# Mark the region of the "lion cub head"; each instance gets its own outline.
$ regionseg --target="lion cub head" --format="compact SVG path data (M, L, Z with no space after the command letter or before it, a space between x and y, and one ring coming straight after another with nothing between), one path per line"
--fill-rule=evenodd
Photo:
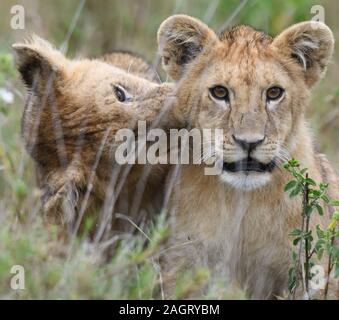
M158 44L164 68L177 83L177 93L183 112L183 118L197 128L223 128L223 138L214 145L216 159L222 163L223 168L221 179L232 186L242 189L253 189L267 184L279 165L291 155L296 145L301 143L299 133L304 127L304 113L312 86L322 77L333 51L334 42L332 33L326 25L316 22L303 22L290 27L275 38L246 26L238 26L217 35L207 26L197 19L182 15L175 15L164 21L158 31Z
M115 164L112 150L115 146L114 135L121 128L133 128L139 119L148 120L157 109L161 108L169 87L145 79L153 79L146 65L141 59L123 54L106 56L102 59L90 59L70 60L44 40L34 37L31 41L13 45L18 69L27 88L28 93L22 123L22 134L27 150L35 161L39 182L42 192L43 211L57 221L68 222L74 220L75 212L79 212L80 208L87 208L94 202L103 201L106 197L107 182L111 179L112 171ZM128 71L141 75L145 72L145 78L138 77Z

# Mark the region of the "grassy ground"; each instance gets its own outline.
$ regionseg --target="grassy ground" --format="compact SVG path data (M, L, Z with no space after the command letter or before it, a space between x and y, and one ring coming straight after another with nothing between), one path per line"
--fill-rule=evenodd
M86 1L80 11L81 1L22 1L26 11L26 31L10 29L10 8L21 1L2 0L0 6L0 88L6 88L14 97L14 101L7 103L0 99L0 298L68 298L72 299L85 298L161 298L161 284L165 280L159 271L157 260L162 249L162 241L166 236L166 227L161 218L151 230L146 230L148 237L140 233L120 240L113 258L103 263L101 253L107 244L103 243L96 246L89 244L84 236L66 244L59 240L55 228L46 228L38 215L39 203L39 191L36 187L33 166L22 145L20 134L20 120L22 115L24 92L13 66L9 45L32 31L59 46L67 39L70 55L96 55L115 49L127 49L140 52L151 61L156 61L156 29L164 18L177 12L190 14L204 20L217 30L223 26L239 23L246 23L275 34L294 22L310 19L312 15L310 11L313 1L266 1L260 0L238 1L233 0L207 1L200 0L156 1L147 0L135 1ZM308 115L316 135L319 149L327 153L334 165L338 168L339 146L339 81L339 49L336 54L327 76L315 91ZM205 283L209 278L208 270L197 270L197 272L183 275L178 284L176 298L184 298L192 289ZM26 290L10 290L11 269L12 265L23 265L26 271ZM334 1L316 1L325 7L326 21L338 38L339 28L336 15L339 5ZM211 284L207 298L243 298L242 293L226 291L220 284ZM78 9L79 19L74 18Z

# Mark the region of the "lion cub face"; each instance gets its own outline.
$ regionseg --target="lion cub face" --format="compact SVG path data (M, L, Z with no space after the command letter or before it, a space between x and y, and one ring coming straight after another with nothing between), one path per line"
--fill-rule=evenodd
M31 42L14 45L17 67L28 90L22 123L22 134L27 150L35 161L41 189L44 211L53 216L56 210L64 220L71 221L74 217L74 210L82 205L81 199L89 192L99 199L106 197L105 183L110 179L115 165L114 148L116 147L115 134L119 129L128 128L133 129L139 119L145 120L162 107L170 89L168 85L155 83L129 73L111 64L113 57L105 57L106 62L99 60L70 60L44 40L36 37ZM138 72L144 72L139 67Z
M17 57L17 65L28 90L28 96L25 108L22 126L23 136L28 150L39 164L46 166L65 164L71 162L77 149L83 159L93 159L103 139L107 139L107 147L118 129L131 127L131 121L136 120L136 116L143 108L143 102L149 104L151 97L157 94L159 85L128 73L121 69L99 60L69 60L60 52L52 48L50 44L39 38L34 38L31 43L17 44L13 46Z
M169 17L160 27L158 33L158 41L164 68L177 83L177 93L179 101L186 102L187 107L183 112L185 118L198 128L218 128L223 130L223 137L214 143L215 158L223 165L221 177L223 181L237 188L248 190L262 186L270 180L280 164L289 158L297 141L294 139L301 123L311 88L323 74L333 50L333 37L331 31L324 24L312 22L304 22L291 27L274 38L245 26L236 27L217 35L199 20L183 15Z

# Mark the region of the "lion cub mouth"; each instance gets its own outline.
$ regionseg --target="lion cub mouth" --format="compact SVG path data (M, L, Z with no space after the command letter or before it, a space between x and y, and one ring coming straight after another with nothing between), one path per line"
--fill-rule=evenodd
M248 158L240 161L227 163L228 162L223 162L223 170L229 172L262 172L260 173L266 172L270 172L274 169L276 165L274 160L266 164L258 161L252 158Z

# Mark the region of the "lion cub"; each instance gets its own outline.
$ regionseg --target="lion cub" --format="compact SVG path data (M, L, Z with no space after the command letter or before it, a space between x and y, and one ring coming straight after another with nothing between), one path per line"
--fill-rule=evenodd
M150 66L140 58L124 53L117 53L105 56L101 59L92 59L70 60L44 40L34 36L31 41L12 45L15 51L17 66L28 91L22 122L22 135L28 152L35 162L39 185L41 189L43 212L54 221L72 225L78 227L84 215L92 211L99 212L97 223L112 228L113 213L130 214L131 204L137 202L137 206L133 206L134 214L144 215L148 212L160 213L162 189L168 166L119 166L112 155L115 147L114 137L117 131L122 128L134 129L138 120L144 120L151 123L159 117L159 113L171 95L171 85L154 82L155 77L150 70ZM169 124L171 116L167 114L165 121ZM139 180L142 175L145 181L140 185ZM138 200L134 198L138 187ZM141 216L133 217L139 221Z
M324 74L333 51L334 41L332 33L325 24L314 22L305 22L294 25L284 31L275 38L246 26L237 26L218 35L200 20L184 15L175 15L164 21L158 31L158 45L164 68L177 83L176 92L182 120L199 129L223 129L223 137L213 143L214 157L220 165L221 172L220 176L205 176L202 166L191 165L182 167L180 178L176 184L176 192L172 200L172 218L173 240L175 244L185 243L185 246L174 245L175 250L168 257L169 269L191 268L198 265L206 265L214 269L216 274L225 274L230 280L240 284L252 298L268 298L284 295L287 290L289 266L291 262L291 230L299 227L301 219L301 198L290 198L284 192L284 185L292 178L280 168L287 159L294 157L309 169L310 176L320 182L330 183L330 196L339 198L339 183L338 178L324 155L318 154L314 149L311 134L305 119L305 114L312 88ZM329 212L322 217L313 217L312 228L317 224L326 225L333 208L328 208ZM339 287L332 286L338 295Z

